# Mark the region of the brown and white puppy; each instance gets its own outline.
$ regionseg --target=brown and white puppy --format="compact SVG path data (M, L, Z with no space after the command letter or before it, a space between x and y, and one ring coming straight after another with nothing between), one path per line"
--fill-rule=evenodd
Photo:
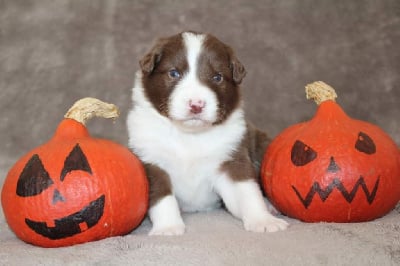
M239 86L246 73L243 66L234 55L232 49L211 35L191 32L186 32L159 40L151 50L140 62L141 70L137 72L133 95L133 107L128 116L129 146L145 164L150 186L150 203L149 216L153 224L150 235L177 235L185 233L185 226L181 216L181 210L191 212L209 210L219 207L222 202L231 213L243 221L246 230L259 232L284 230L288 225L286 221L274 217L268 210L257 181L257 173L264 150L268 142L266 135L249 126L245 121Z

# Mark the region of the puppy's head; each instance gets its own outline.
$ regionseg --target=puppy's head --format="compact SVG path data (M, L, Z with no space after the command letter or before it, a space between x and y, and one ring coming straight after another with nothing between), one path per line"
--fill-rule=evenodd
M166 117L185 130L192 131L203 130L211 126L223 123L240 104L239 85L247 72L235 56L231 48L211 35L189 32L185 32L177 35L159 40L151 50L140 62L142 73L142 81L145 94L156 110L162 115Z

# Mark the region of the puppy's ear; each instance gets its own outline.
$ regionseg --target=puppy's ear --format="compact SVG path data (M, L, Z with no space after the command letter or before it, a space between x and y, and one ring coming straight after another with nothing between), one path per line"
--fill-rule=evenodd
M243 65L231 51L231 62L230 67L232 71L233 79L236 84L240 84L247 73Z
M231 66L233 75L233 80L234 80L236 84L240 84L245 76L247 72L246 71L244 67L236 57L235 56L231 62Z
M163 48L165 41L161 39L157 41L157 42L153 47L139 62L141 68L144 73L151 73L160 61L161 59Z

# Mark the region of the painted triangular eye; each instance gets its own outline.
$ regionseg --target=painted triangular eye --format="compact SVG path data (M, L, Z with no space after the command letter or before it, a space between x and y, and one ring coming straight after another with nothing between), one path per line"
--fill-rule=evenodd
M296 166L303 166L314 160L317 156L317 152L315 151L310 147L302 142L298 140L296 140L296 141L292 147L291 154L291 159L292 163Z
M34 154L27 163L24 168L18 179L17 184L16 194L19 196L24 197L34 196L39 194L53 184L53 182L50 177L48 173L45 169L38 155Z
M61 173L60 177L61 181L63 181L68 173L75 170L81 170L87 172L91 174L92 172L86 157L79 145L80 144L76 144L75 146L68 156L64 162L64 166Z
M357 140L355 146L355 148L359 151L371 155L369 154L374 154L376 151L376 147L374 141L366 134L362 132L359 132Z

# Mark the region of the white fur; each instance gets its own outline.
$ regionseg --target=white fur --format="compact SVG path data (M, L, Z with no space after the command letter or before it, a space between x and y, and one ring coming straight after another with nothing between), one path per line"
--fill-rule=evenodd
M217 117L217 99L213 92L208 88L200 83L196 75L196 62L204 37L185 32L183 36L188 51L189 73L179 82L170 98L170 112L172 119L159 114L146 97L144 93L140 72L137 73L133 94L134 107L128 115L127 123L129 134L129 145L142 161L157 165L169 174L173 189L173 195L164 198L149 209L149 216L153 223L153 228L149 234L170 235L175 235L184 233L184 225L179 212L179 207L184 211L200 211L213 209L220 206L221 197L233 215L243 220L246 229L253 231L274 231L286 228L286 222L274 217L268 212L259 187L254 181L235 183L220 168L222 163L231 159L231 155L239 145L246 131L246 125L242 108L238 107L222 124L212 125ZM199 100L206 103L203 111L198 115L191 114L187 104L190 100L194 101Z
M198 130L210 127L217 119L217 114L218 102L214 93L208 88L200 83L197 78L192 77L188 75L178 84L171 95L170 108L170 112L171 118L175 120L175 122L185 130L192 131L193 129L197 131ZM200 102L204 103L204 107L201 113L197 114L190 113L190 102Z
M185 226L181 217L178 204L174 196L170 195L163 198L154 206L149 210L149 216L153 223L153 227L149 234L150 235L179 235L183 234L185 230Z
M242 220L246 230L256 232L274 232L285 229L288 225L286 221L275 217L269 212L265 203L260 189L258 185L254 180L250 180L239 182L233 182L227 175L222 175L220 178L216 179L215 188L218 193L222 198L228 210L236 217Z

